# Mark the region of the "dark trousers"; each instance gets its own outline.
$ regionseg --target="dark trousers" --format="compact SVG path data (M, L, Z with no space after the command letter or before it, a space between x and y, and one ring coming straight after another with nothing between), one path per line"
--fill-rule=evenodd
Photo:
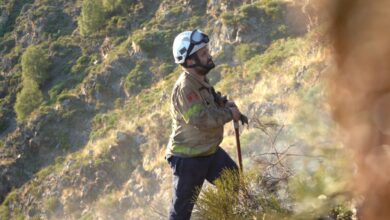
M192 210L194 206L194 202L198 196L199 193L205 179L213 184L214 181L220 176L223 169L234 169L239 170L236 164L222 148L219 147L215 154L204 157L200 157L184 158L175 156L171 156L167 159L173 171L173 196L171 206L169 212L169 220L185 220L190 219Z

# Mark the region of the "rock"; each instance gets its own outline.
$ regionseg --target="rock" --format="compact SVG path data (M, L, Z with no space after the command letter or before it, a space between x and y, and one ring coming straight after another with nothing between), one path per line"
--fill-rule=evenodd
M81 197L89 201L91 201L95 199L99 194L100 189L96 184L92 183L87 183L82 189Z
M130 207L131 209L132 203L132 198L130 196L126 195L122 197L119 200L119 205L120 209L125 210L129 209Z
M94 150L90 149L88 152L89 157L93 157L94 153Z
M113 184L114 183L110 183L108 184L104 187L103 193L104 192L105 193L109 193L116 188L115 187Z
M1 60L2 66L3 64L3 68L5 72L5 73L9 72L11 75L13 71L10 70L18 63L18 56L12 56L10 57L4 57L0 58ZM3 74L1 75L5 75L7 76L8 74Z
M99 184L100 185L106 181L107 181L108 173L103 170L99 170L95 172L96 180L95 178L95 183Z
M73 165L75 161L73 160L69 160L66 162L65 169L65 170L69 170L72 165Z
M134 65L132 60L127 56L116 57L111 63L105 65L102 71L94 75L88 80L81 84L81 90L86 102L91 103L99 101L100 103L104 103L106 108L111 108L114 106L114 102L116 98L126 98L125 90L123 82L123 78L130 72Z
M95 178L95 174L94 169L90 166L83 166L82 168L81 166L80 172L80 176L84 177L90 180L96 179Z
M36 216L36 215L38 212L36 208L37 207L32 206L34 207L29 208L27 212L27 213L29 217L33 217Z
M5 27L6 23L7 24L9 16L9 14L6 10L2 10L0 17L0 30L3 31Z
M127 133L119 131L118 133L117 131L117 138L116 138L118 143L119 145L119 143L128 141L129 137L129 135Z

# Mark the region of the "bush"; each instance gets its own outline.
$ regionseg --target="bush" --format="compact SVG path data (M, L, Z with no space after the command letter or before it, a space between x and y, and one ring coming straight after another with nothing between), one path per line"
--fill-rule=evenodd
M247 5L243 5L240 9L241 14L246 18L254 17L258 17L260 15L259 13L260 9L255 5L251 4L245 4Z
M176 65L166 62L162 62L164 63L154 63L153 66L150 67L150 69L153 74L154 75L158 77L156 78L163 78L167 76L168 75L173 72L176 66Z
M232 12L223 12L221 15L222 20L223 24L227 25L228 26L233 26L239 23L241 18L240 15L237 15Z
M92 130L90 134L90 139L94 140L98 137L100 137L105 134L116 126L119 120L120 119L118 114L114 112L115 113L111 112L106 114L102 113L96 114L92 122Z
M44 83L49 77L48 71L49 65L49 61L48 54L39 46L31 46L26 49L27 50L23 53L21 61L22 67L22 74L23 80L28 80L36 82L38 86L42 86Z
M245 64L245 69L247 70L249 77L253 78L258 76L261 71L264 71L265 69L269 69L273 66L276 66L284 60L292 57L296 54L299 49L305 47L305 43L299 39L292 39L281 39L273 42L270 46L264 53L260 55L256 55L249 60Z
M101 0L83 0L81 12L81 14L78 20L78 22L80 29L81 34L84 36L95 33L97 31L104 25L105 21L105 15L103 5Z
M139 33L135 35L133 39L135 43L139 45L142 51L146 53L147 54L149 58L154 58L160 55L162 58L171 60L171 57L166 55L171 53L171 48L172 40L174 39L173 32L172 30L164 30L162 31L152 31L144 33Z
M123 16L113 16L108 20L106 30L105 30L109 36L121 36L123 37L129 35L127 34L130 29L130 25L128 20ZM119 38L115 38L116 41ZM114 41L112 45L115 45Z
M267 15L271 16L274 19L279 16L282 11L281 6L281 1L279 0L266 0L261 2L261 7L263 8Z
M37 9L32 11L32 18L30 18L34 21L42 19L43 17L47 18L45 23L42 27L43 36L46 36L57 37L60 35L64 35L71 34L74 29L75 24L74 26L71 16L70 16L64 12L62 8L57 8L59 7L45 5L45 6L38 7ZM49 4L51 3L47 3L45 4Z
M238 44L234 49L235 58L240 62L245 62L249 60L257 53L258 53L257 46L252 44Z
M0 100L0 108L1 106L0 115L0 133L5 130L8 126L9 124L9 120L8 122L7 116L10 112L7 106L9 104L6 99L9 97L9 96L1 99Z
M3 205L1 206L0 207L0 219L10 219L10 212L8 207L4 205Z
M131 5L138 2L135 0L102 0L102 4L105 12L109 13L113 13L127 11L126 9L132 8L131 7Z
M235 171L229 170L222 171L221 177L215 181L215 187L205 188L197 201L195 209L197 210L197 215L203 219L224 219L228 220L253 219L263 219L266 215L268 219L281 219L284 217L289 216L287 210L281 207L281 205L274 194L263 190L253 189L253 186L258 185L259 174L250 173L245 175L241 175Z
M16 102L14 108L17 116L17 120L19 121L23 121L37 108L38 108L43 101L43 96L41 91L39 90L38 85L35 81L31 80L26 80L24 81L23 82L23 87L22 91L18 94L16 98Z
M123 2L123 0L102 0L102 4L105 11L109 13L113 12L119 8Z
M145 67L143 63L137 63L136 66L129 74L126 78L125 84L125 88L132 94L137 94L144 88L148 86L152 83L152 78Z

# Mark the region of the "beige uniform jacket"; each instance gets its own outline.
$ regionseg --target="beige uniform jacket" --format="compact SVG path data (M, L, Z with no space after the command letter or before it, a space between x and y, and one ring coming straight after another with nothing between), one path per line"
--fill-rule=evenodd
M197 77L189 73L183 72L176 82L173 89L171 99L171 115L173 120L172 125L173 130L167 148L167 156L172 155L187 157L206 156L214 153L223 139L223 128L224 124L232 120L232 113L230 109L226 107L221 107L217 105L211 92L211 86L207 79L203 82Z

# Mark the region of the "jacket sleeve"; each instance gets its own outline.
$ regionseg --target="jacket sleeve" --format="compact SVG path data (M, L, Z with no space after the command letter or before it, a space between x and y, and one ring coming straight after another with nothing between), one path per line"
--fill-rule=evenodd
M191 124L199 129L205 129L214 128L222 126L233 119L232 113L230 109L226 107L216 107L216 105L206 105L201 97L199 97L198 93L189 87L184 87L178 90L178 96L178 109L184 120L187 124ZM209 100L213 102L215 100Z

